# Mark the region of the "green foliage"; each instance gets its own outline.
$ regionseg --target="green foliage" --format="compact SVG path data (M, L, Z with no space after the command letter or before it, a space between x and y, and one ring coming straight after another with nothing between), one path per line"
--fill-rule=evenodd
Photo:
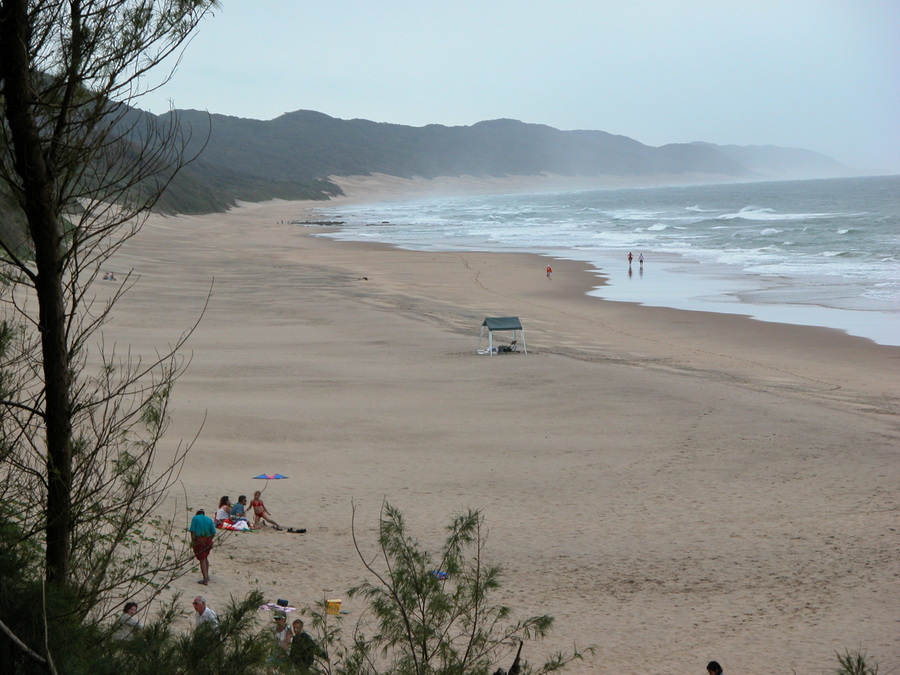
M85 4L36 0L0 3L0 275L0 500L5 510L0 545L19 567L7 585L15 594L0 596L5 648L16 649L11 658L18 668L41 667L57 672L102 672L77 665L92 654L91 640L123 596L146 600L187 569L191 557L181 533L159 518L159 509L176 480L188 447L181 443L168 462L156 462L156 447L168 423L168 393L185 361L176 354L191 331L147 361L103 344L101 331L114 306L131 285L127 277L104 302L90 288L111 256L136 233L170 179L193 158L185 155L180 129L132 114L129 103L153 86L145 78L158 65L180 52L198 23L217 5L216 0L101 0ZM99 373L88 372L88 364L99 364Z
M302 110L288 113L268 122L185 110L174 112L186 127L195 129L188 148L195 153L203 146L202 160L193 169L226 178L229 173L280 183L298 181L327 180L329 176L367 175L379 173L406 178L470 175L489 176L558 174L563 175L647 175L657 173L701 172L747 176L747 169L711 146L684 145L653 148L628 138L599 131L563 131L546 126L510 120L491 120L468 126L449 127L435 124L422 127L378 123L362 119L340 120L318 112Z
M255 675L266 673L270 661L272 641L269 633L258 626L257 614L263 595L254 591L241 600L233 600L219 612L219 631L213 630L206 624L186 632L181 629L189 622L195 621L178 608L184 603L178 595L162 606L154 619L126 640L117 640L108 626L87 625L78 621L73 614L66 612L66 606L72 599L59 596L53 589L47 597L48 610L59 616L67 616L66 621L54 620L52 630L46 632L41 612L33 609L42 603L40 581L17 584L17 596L4 595L0 604L0 618L21 636L41 641L45 633L56 671L61 674L82 675L161 675L216 675L223 673ZM28 661L18 652L9 648L5 640L0 640L0 671L7 675L28 675L48 672L42 666Z
M293 200L323 200L342 194L339 187L325 178L317 179L288 179L284 176L273 178L251 174L227 166L198 161L183 168L168 186L154 206L154 211L167 214L199 214L225 211L236 206L238 201L257 202L274 199Z
M845 649L844 655L836 651L836 656L840 665L835 672L836 675L878 675L878 665L870 661L861 650L850 651Z
M318 664L324 671L336 675L373 675L384 672L399 675L485 675L511 656L520 643L546 638L554 620L547 614L517 620L507 606L493 602L493 596L501 587L502 567L486 563L483 553L486 536L482 513L471 510L456 516L446 529L446 537L437 555L429 552L409 533L401 512L385 502L380 523L377 563L357 548L360 558L373 578L349 590L349 595L366 600L368 608L345 645L340 617L329 617L322 603L312 613L312 625L332 659ZM574 659L582 659L585 652L577 650L569 654L554 654L540 667L522 665L522 673L547 673L561 671Z

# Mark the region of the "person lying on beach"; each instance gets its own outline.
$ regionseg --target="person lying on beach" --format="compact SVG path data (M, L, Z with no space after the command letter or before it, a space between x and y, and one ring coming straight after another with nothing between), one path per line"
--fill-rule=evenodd
M254 513L254 521L253 525L254 529L259 527L262 520L266 521L272 524L276 530L281 530L280 525L272 519L263 502L261 499L261 491L256 491L250 505L253 509Z

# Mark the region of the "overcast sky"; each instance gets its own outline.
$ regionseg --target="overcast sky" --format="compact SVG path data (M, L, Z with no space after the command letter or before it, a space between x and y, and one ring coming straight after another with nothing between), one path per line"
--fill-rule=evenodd
M358 118L418 126L429 124L468 125L485 119L510 118L566 129L594 129L625 135L651 146L699 140L722 144L770 144L816 150L857 168L900 172L900 0L328 0L223 0L221 9L202 23L171 82L139 106L159 114L170 106L266 120L297 109L315 110L342 119Z

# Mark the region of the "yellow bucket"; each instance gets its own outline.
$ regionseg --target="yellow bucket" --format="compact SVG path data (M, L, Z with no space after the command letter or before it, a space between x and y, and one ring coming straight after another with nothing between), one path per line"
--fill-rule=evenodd
M326 613L330 615L340 615L341 609L342 599L330 599L326 601Z

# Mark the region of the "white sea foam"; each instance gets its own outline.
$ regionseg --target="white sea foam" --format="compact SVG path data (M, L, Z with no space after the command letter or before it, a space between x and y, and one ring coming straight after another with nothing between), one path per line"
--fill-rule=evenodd
M732 220L739 219L755 221L787 221L800 220L829 219L838 217L848 214L832 213L779 213L772 209L767 208L745 207L738 212L719 215L717 219L724 220Z
M752 295L752 303L790 304L789 298L808 298L808 302L835 303L836 309L851 330L860 313L851 311L854 297L859 300L859 310L871 311L877 299L879 311L900 320L900 305L884 304L897 301L900 243L900 177L608 191L543 195L512 195L342 207L337 215L349 225L333 237L384 241L410 248L513 250L543 252L564 258L567 252L589 261L607 256L619 266L624 252L645 253L645 284L659 269L659 260L678 255L697 264L680 266L673 283L693 287L685 277L702 270L706 291L695 294L709 302L741 305L725 280L752 274L790 284L795 293L760 291ZM623 282L612 277L606 292L615 295ZM822 294L821 278L842 291ZM364 228L363 224L388 220L391 226ZM761 228L753 222L778 223ZM900 343L900 323L894 339ZM717 274L705 276L712 265Z

